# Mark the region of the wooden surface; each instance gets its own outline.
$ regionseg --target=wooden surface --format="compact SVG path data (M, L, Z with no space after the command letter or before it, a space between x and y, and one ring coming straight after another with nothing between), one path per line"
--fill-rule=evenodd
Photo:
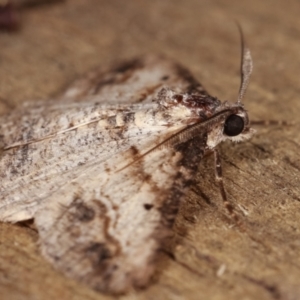
M181 1L167 0L137 1L71 0L64 3L33 8L23 12L21 31L14 33L0 33L0 97L13 107L25 100L41 98L45 99L56 93L78 76L92 67L147 53L162 53L176 59L194 72L196 76L209 92L223 100L236 98L240 79L238 70L240 57L239 39L234 20L240 21L254 60L254 73L244 102L252 119L299 120L300 104L300 21L299 16L300 2L296 0L280 1L269 0L239 1L201 1L197 0ZM225 144L221 146L225 183L229 198L236 206L245 228L244 232L230 220L222 204L213 173L213 161L210 156L199 166L198 185L193 188L183 204L174 227L174 238L168 250L171 254L162 254L162 260L152 284L145 290L131 293L118 299L300 299L300 193L299 189L300 163L299 149L300 145L299 125L287 127L258 128L259 133L249 142L235 145ZM109 296L100 294L65 277L54 270L40 255L37 244L38 236L34 230L18 225L0 224L0 299L113 299ZM2 104L2 112L9 108Z

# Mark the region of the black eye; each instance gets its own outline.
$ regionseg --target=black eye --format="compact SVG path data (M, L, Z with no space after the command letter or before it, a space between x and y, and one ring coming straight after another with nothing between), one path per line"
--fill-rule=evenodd
M244 127L244 123L243 118L237 115L231 115L226 119L224 127L224 133L228 136L235 136L239 134L243 131Z

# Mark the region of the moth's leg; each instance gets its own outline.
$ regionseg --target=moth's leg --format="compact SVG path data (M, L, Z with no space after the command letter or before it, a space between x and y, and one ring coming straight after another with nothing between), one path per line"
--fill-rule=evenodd
M217 183L218 183L222 199L225 207L228 211L232 219L233 219L238 223L240 223L240 221L237 215L235 214L233 205L228 201L226 192L224 186L223 178L222 173L222 168L220 155L218 150L214 148L213 153L214 151L215 165L215 178Z

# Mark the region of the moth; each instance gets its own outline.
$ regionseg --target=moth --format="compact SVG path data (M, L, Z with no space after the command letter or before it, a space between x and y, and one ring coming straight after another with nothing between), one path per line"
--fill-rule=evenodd
M253 133L246 110L241 102L247 87L252 69L252 61L249 49L242 43L241 83L238 99L235 103L223 102L209 95L189 71L171 60L158 56L148 56L121 64L108 71L96 69L76 81L57 99L26 105L0 117L0 220L4 222L16 222L33 219L38 230L41 250L44 257L63 273L99 291L114 293L123 293L133 288L147 286L154 271L157 254L164 241L170 234L178 209L188 188L193 182L200 162L204 155L210 152L214 152L216 176L224 202L230 207L222 181L220 159L217 149L218 144L226 140L236 142L249 139Z

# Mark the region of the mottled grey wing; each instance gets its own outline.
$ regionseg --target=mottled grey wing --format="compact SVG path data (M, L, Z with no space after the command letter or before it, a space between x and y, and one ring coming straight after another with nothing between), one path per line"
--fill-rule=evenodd
M172 61L161 57L150 56L119 65L111 71L96 70L81 79L77 80L66 92L64 97L56 100L33 103L0 117L0 220L15 222L32 218L40 203L45 201L65 184L77 176L85 165L101 164L106 157L114 154L114 149L123 150L119 146L126 142L118 137L118 131L113 139L107 131L101 131L95 121L103 118L107 120L115 115L116 107L110 107L119 102L117 109L125 109L120 106L136 102L151 102L162 87L169 87L178 92L189 92L201 94L205 93L200 85L187 70ZM129 147L135 143L133 138L127 146ZM102 108L103 103L110 103L106 107Z
M186 188L192 181L196 173L199 161L203 155L206 143L205 133L199 133L198 137L173 147L158 149L151 152L140 160L124 168L127 163L135 159L138 149L132 149L115 156L111 159L106 161L105 165L89 168L76 179L67 184L56 193L50 196L44 206L36 213L35 220L40 236L40 243L43 255L57 268L68 276L76 279L88 285L97 290L112 293L123 293L135 287L143 287L148 283L154 270L158 252L164 240L168 236Z
M64 123L68 124L72 120L65 116L55 119L50 122L44 114L39 117L29 119L26 125L31 121L32 126L25 127L19 126L20 132L9 132L9 123L4 123L1 130L7 134L2 138L3 146L0 163L1 176L0 187L0 220L5 221L15 222L33 218L40 205L69 182L86 172L91 166L96 165L101 176L105 176L106 170L104 166L107 159L142 143L154 147L161 137L171 135L175 129L162 126L155 126L143 129L134 125L134 120L129 124L130 115L133 111L129 112L123 111L117 116L128 119L126 126L118 126L116 109L110 111L108 115L102 117L101 113L109 112L99 107L95 110L90 106L88 112L96 111L99 115L94 123L89 115L85 117L87 110L78 111L78 119L73 121L71 129L60 132L54 129Z
M124 105L136 103L143 103L152 102L157 96L160 90L165 87L172 89L176 93L185 93L207 95L203 88L191 74L188 70L171 60L158 56L147 56L140 59L136 59L116 66L111 70L107 70L99 68L92 71L76 81L64 92L63 96L57 99L50 99L49 101L29 102L19 109L13 111L9 114L0 117L0 147L3 148L16 144L25 144L30 141L43 139L81 124L86 124L100 118L109 115L109 110L119 108L124 110ZM103 104L107 105L107 112L103 112L99 109Z

